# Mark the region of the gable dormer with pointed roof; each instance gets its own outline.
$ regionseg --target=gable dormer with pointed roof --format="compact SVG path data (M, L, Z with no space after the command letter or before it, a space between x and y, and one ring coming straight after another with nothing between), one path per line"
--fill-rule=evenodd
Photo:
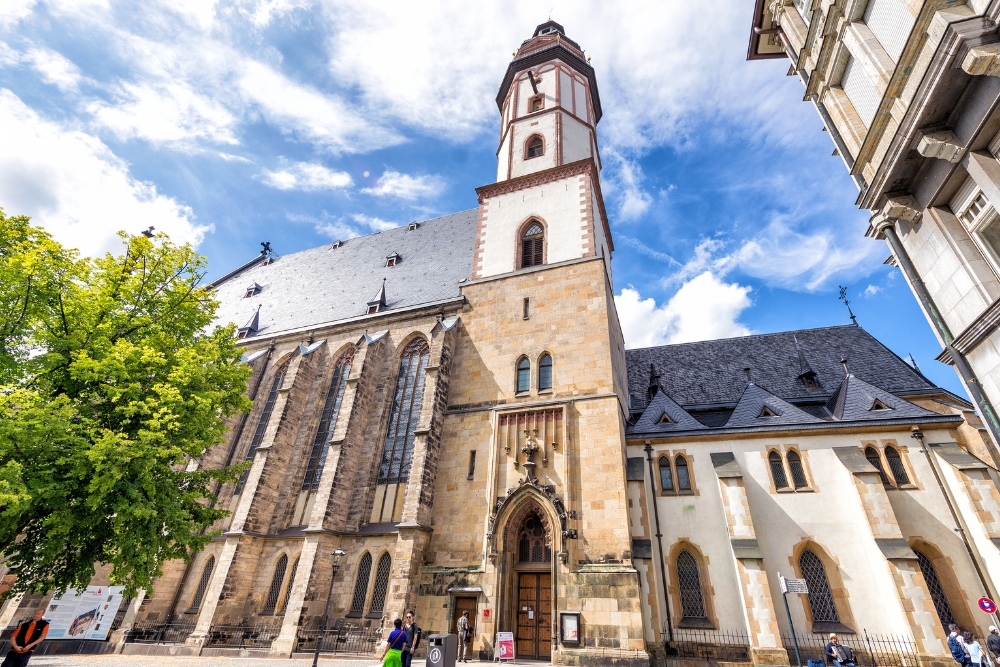
M698 430L704 430L708 428L698 421L664 392L659 390L652 399L632 429L632 433L659 433Z
M727 428L780 425L823 423L820 419L808 413L780 398L762 387L750 382L746 387L740 399L725 426Z
M842 421L857 421L939 416L937 414L920 407L873 385L849 373L827 403L827 408L835 419Z
M383 278L382 284L379 290L373 299L367 303L367 314L373 314L381 312L387 307L386 296L386 279Z

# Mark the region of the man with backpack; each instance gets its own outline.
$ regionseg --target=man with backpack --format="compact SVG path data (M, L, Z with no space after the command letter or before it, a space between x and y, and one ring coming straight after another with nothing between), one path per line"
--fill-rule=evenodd
M949 624L949 633L947 641L949 649L955 662L966 667L972 667L972 663L970 655L967 649L963 638L959 631L958 625L953 624Z
M36 646L44 640L48 630L48 622L43 619L45 608L39 608L31 620L21 623L14 631L10 639L11 647L0 667L25 667L29 660Z

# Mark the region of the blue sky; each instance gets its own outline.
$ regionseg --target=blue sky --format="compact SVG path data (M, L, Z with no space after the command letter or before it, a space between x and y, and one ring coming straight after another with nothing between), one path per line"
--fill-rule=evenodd
M846 285L860 323L902 357L913 353L922 371L938 384L965 395L953 371L932 359L940 350L899 271L883 264L888 248L863 237L868 217L853 205L857 192L817 115L784 61L745 62L751 8L744 0L708 0L698 3L629 2L373 3L356 0L172 0L114 3L98 0L6 0L0 6L0 204L9 213L27 213L65 242L91 254L116 249L115 230L155 229L196 244L210 259L210 275L218 275L258 253L260 241L270 241L279 254L477 206L474 188L494 181L498 119L494 97L512 52L551 11L594 60L605 115L598 130L604 166L602 181L616 249L613 267L619 311L629 347L848 323L836 287Z

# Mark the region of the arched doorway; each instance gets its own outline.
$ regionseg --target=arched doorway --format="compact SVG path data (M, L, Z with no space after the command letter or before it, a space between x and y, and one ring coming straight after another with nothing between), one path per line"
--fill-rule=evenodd
M537 507L531 506L512 522L509 544L513 549L513 566L516 583L516 618L515 635L518 658L550 660L551 654L552 628L552 550L551 531L543 514Z

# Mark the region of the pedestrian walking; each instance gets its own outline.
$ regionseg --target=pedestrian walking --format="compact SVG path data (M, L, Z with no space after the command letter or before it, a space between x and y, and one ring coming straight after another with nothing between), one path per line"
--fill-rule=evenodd
M394 620L394 629L390 634L387 640L387 648L383 663L383 667L402 667L401 652L406 640L406 631L402 628L403 622L398 618Z
M468 662L468 653L471 652L472 629L470 626L469 613L466 609L458 620L457 625L459 645L458 654L458 662Z
M959 631L958 625L950 624L949 627L950 633L947 640L948 646L953 658L957 664L963 665L963 667L972 667L972 661L968 650L965 645L964 637Z
M989 659L978 640L978 636L974 633L968 631L963 634L965 642L973 667L986 667L990 664Z
M38 644L46 638L49 623L43 619L45 608L40 608L35 613L32 619L22 623L15 629L10 639L11 647L2 663L0 663L0 667L25 667Z
M1000 664L1000 630L994 624L989 627L989 635L986 641L986 646L989 653L992 653L994 660Z
M402 650L402 667L409 667L412 661L412 657L419 645L421 630L415 620L415 612L411 610L406 613L406 622L404 628L406 635L406 641Z

